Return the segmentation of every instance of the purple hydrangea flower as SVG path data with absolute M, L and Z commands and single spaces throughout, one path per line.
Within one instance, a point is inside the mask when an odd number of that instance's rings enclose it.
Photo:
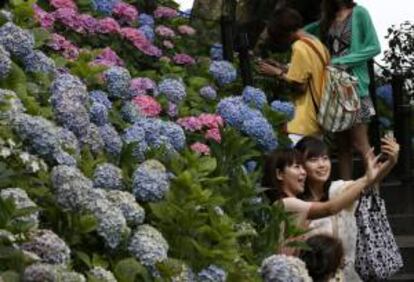
M 93 9 L 106 15 L 110 15 L 115 5 L 115 4 L 119 2 L 119 0 L 92 0 L 92 7 Z
M 155 38 L 155 32 L 153 27 L 149 25 L 142 25 L 139 29 L 150 42 L 153 42 Z

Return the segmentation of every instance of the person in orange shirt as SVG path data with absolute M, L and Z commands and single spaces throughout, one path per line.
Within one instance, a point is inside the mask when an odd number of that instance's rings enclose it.
M 322 136 L 322 130 L 319 125 L 316 118 L 316 113 L 321 99 L 324 80 L 322 78 L 324 74 L 324 66 L 315 51 L 304 40 L 311 41 L 321 54 L 327 54 L 326 47 L 322 44 L 320 40 L 301 29 L 302 25 L 302 18 L 297 11 L 289 8 L 277 9 L 267 27 L 267 34 L 270 42 L 276 46 L 291 46 L 292 50 L 289 67 L 285 68 L 280 64 L 272 60 L 263 60 L 258 63 L 258 71 L 263 74 L 287 81 L 294 87 L 296 94 L 294 98 L 295 110 L 294 118 L 287 124 L 287 131 L 291 140 L 294 144 L 304 136 Z

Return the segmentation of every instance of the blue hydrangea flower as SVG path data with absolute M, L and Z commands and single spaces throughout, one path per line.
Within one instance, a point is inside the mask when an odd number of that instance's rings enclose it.
M 274 111 L 279 112 L 283 114 L 287 117 L 288 120 L 292 120 L 294 116 L 295 112 L 295 108 L 292 102 L 285 102 L 277 100 L 276 100 L 271 103 L 271 109 Z
M 376 94 L 379 98 L 385 102 L 388 107 L 392 107 L 393 105 L 393 92 L 391 84 L 386 84 L 382 86 L 381 86 L 376 89 Z
M 52 73 L 55 71 L 56 67 L 55 62 L 50 58 L 46 56 L 43 52 L 39 51 L 35 51 L 31 52 L 24 57 L 22 59 L 24 66 L 26 71 L 31 72 Z
M 112 204 L 119 208 L 122 212 L 129 226 L 137 226 L 143 223 L 145 218 L 145 211 L 136 201 L 134 195 L 128 192 L 115 190 L 107 191 L 107 199 L 112 202 Z
M 26 109 L 21 101 L 17 96 L 16 93 L 10 90 L 4 89 L 0 89 L 0 104 L 3 108 L 4 106 L 2 113 L 0 113 L 0 115 L 4 115 L 7 119 L 12 119 L 17 115 L 21 113 L 25 112 Z
M 164 122 L 159 119 L 153 118 L 139 118 L 134 124 L 135 127 L 139 127 L 143 129 L 145 133 L 145 141 L 150 145 L 155 143 L 160 138 L 161 134 L 161 130 L 163 123 Z
M 243 101 L 250 106 L 251 106 L 258 109 L 262 109 L 265 104 L 267 104 L 267 98 L 264 92 L 260 89 L 249 86 L 246 86 L 243 91 L 242 94 Z
M 109 190 L 122 190 L 124 187 L 123 178 L 121 169 L 110 163 L 104 163 L 97 166 L 94 173 L 93 178 L 94 187 Z
M 213 44 L 210 50 L 210 58 L 215 61 L 222 61 L 223 59 L 223 48 L 222 44 L 218 43 L 214 43 L 216 44 Z
M 184 148 L 186 144 L 186 140 L 184 131 L 181 126 L 173 122 L 163 122 L 160 129 L 160 134 L 167 137 L 169 143 L 173 146 L 175 150 L 181 150 Z
M 10 199 L 13 201 L 17 209 L 30 208 L 36 208 L 37 206 L 29 197 L 24 189 L 18 188 L 8 188 L 0 190 L 0 196 L 3 200 Z M 28 224 L 32 228 L 36 229 L 39 224 L 39 212 L 35 211 L 27 215 L 15 217 L 11 221 L 12 226 L 15 225 Z
M 101 135 L 99 129 L 96 125 L 91 123 L 87 128 L 87 132 L 86 135 L 82 136 L 80 139 L 82 146 L 88 146 L 94 154 L 95 153 L 100 153 L 104 148 L 105 147 L 104 142 L 101 137 Z
M 107 84 L 107 88 L 109 93 L 109 97 L 118 98 L 126 97 L 128 94 L 129 87 L 131 79 L 131 76 L 128 70 L 122 67 L 117 66 L 113 66 L 104 72 L 104 76 Z
M 54 157 L 56 163 L 59 165 L 76 166 L 77 163 L 75 158 L 73 157 L 68 153 L 63 150 L 60 149 L 53 153 L 53 157 Z
M 200 96 L 206 99 L 211 100 L 215 100 L 217 97 L 217 91 L 211 86 L 205 86 L 201 88 L 199 92 Z
M 24 269 L 23 278 L 22 276 L 22 281 L 29 282 L 33 282 L 54 281 L 58 281 L 59 274 L 60 274 L 58 270 L 59 266 L 50 264 L 38 263 L 33 263 Z
M 238 128 L 240 128 L 243 122 L 243 117 L 242 113 L 246 111 L 249 111 L 249 107 L 248 107 L 243 103 L 242 98 L 243 97 L 228 97 L 223 99 L 218 103 L 217 108 L 217 112 L 225 121 L 227 123 L 231 126 Z
M 54 112 L 57 123 L 66 128 L 70 130 L 79 138 L 84 138 L 88 133 L 88 129 L 91 123 L 90 122 L 89 114 L 86 108 L 82 105 L 78 103 L 71 102 L 68 98 L 64 100 L 60 101 L 58 106 L 54 108 Z
M 142 26 L 147 26 L 154 27 L 155 23 L 153 16 L 143 13 L 141 13 L 138 18 L 139 18 L 139 25 Z
M 13 22 L 9 22 L 0 27 L 0 45 L 3 45 L 4 48 L 13 55 L 17 57 L 22 58 L 31 53 L 34 47 L 35 43 L 33 35 L 28 31 L 16 26 Z
M 108 96 L 106 92 L 98 90 L 94 90 L 94 91 L 89 92 L 89 96 L 90 100 L 92 103 L 95 102 L 99 103 L 103 105 L 108 109 L 111 109 L 112 107 L 112 103 L 108 98 Z
M 296 257 L 283 255 L 273 255 L 263 260 L 260 270 L 260 272 L 264 282 L 299 282 L 312 281 L 307 271 L 305 263 Z
M 261 117 L 263 118 L 258 119 L 244 120 L 241 130 L 245 133 L 251 137 L 262 147 L 267 151 L 275 150 L 277 146 L 277 141 L 272 127 L 265 118 Z
M 118 157 L 120 154 L 122 150 L 122 142 L 121 138 L 116 130 L 113 126 L 109 124 L 105 124 L 104 126 L 99 127 L 99 130 L 101 138 L 104 144 L 104 147 L 105 151 L 113 157 Z
M 80 148 L 78 140 L 74 134 L 74 133 L 67 129 L 63 128 L 58 128 L 58 138 L 60 145 L 63 150 L 68 151 L 77 155 L 81 154 L 80 153 Z
M 141 31 L 147 39 L 151 42 L 153 42 L 155 38 L 155 34 L 154 29 L 152 26 L 148 25 L 141 25 L 143 26 L 139 27 L 139 31 Z
M 90 120 L 98 126 L 102 126 L 108 123 L 108 111 L 105 105 L 104 105 L 100 103 L 96 102 L 92 104 L 89 110 L 89 112 Z
M 158 88 L 160 93 L 166 95 L 167 99 L 171 102 L 175 104 L 179 104 L 186 96 L 186 89 L 184 84 L 181 80 L 175 79 L 165 79 L 160 82 L 160 83 Z
M 51 100 L 52 107 L 56 108 L 61 102 L 67 103 L 66 102 L 67 99 L 73 103 L 79 103 L 85 107 L 88 103 L 89 97 L 86 86 L 82 82 L 79 78 L 70 74 L 66 73 L 61 73 L 55 78 L 50 87 L 51 93 L 52 93 Z
M 209 71 L 220 86 L 231 83 L 236 80 L 237 76 L 237 72 L 233 65 L 230 62 L 226 61 L 214 61 L 210 64 Z
M 169 182 L 167 173 L 165 168 L 159 161 L 155 160 L 147 160 L 138 166 L 133 175 L 132 191 L 135 196 L 139 201 L 150 202 L 154 202 L 162 200 L 167 192 L 169 191 Z
M 257 162 L 255 161 L 249 161 L 244 164 L 246 165 L 244 165 L 248 173 L 250 173 L 254 172 L 257 167 Z
M 141 118 L 141 116 L 137 108 L 133 103 L 129 101 L 125 101 L 123 104 L 121 109 L 120 112 L 123 119 L 125 121 L 132 124 L 136 122 L 137 120 Z
M 134 125 L 126 129 L 122 137 L 122 138 L 126 144 L 135 143 L 135 145 L 133 151 L 133 156 L 137 158 L 139 160 L 144 160 L 145 158 L 145 153 L 148 149 L 148 145 L 145 138 L 145 130 L 139 126 L 138 126 L 134 124 Z
M 106 15 L 111 15 L 113 9 L 115 5 L 116 4 L 120 1 L 118 0 L 92 0 L 92 7 L 94 10 Z
M 227 275 L 225 271 L 221 268 L 215 265 L 209 265 L 208 267 L 202 270 L 198 273 L 198 277 L 200 282 L 225 282 L 226 280 Z
M 141 264 L 148 267 L 155 266 L 156 262 L 161 262 L 167 259 L 167 254 L 169 247 L 167 242 L 164 238 L 160 232 L 150 225 L 146 224 L 139 226 L 133 235 L 128 246 L 129 252 L 137 258 Z
M 65 242 L 57 235 L 51 230 L 42 229 L 38 229 L 32 231 L 27 234 L 29 241 L 21 245 L 21 247 L 23 250 L 31 252 L 37 255 L 41 258 L 41 262 L 53 264 L 68 264 L 70 260 L 70 249 Z
M 3 9 L 1 9 L 0 12 L 0 17 L 4 19 L 9 22 L 12 22 L 13 20 L 13 13 L 7 10 Z
M 9 52 L 6 51 L 2 45 L 0 45 L 0 79 L 7 77 L 11 69 L 12 61 L 11 61 Z
M 60 149 L 59 142 L 57 135 L 57 130 L 55 126 L 49 121 L 41 117 L 35 117 L 22 113 L 17 115 L 12 121 L 12 126 L 15 131 L 20 137 L 24 142 L 28 144 L 31 152 L 47 159 L 50 160 L 54 153 Z
M 99 266 L 94 266 L 88 273 L 88 277 L 93 280 L 91 281 L 110 282 L 117 282 L 117 281 L 113 273 Z

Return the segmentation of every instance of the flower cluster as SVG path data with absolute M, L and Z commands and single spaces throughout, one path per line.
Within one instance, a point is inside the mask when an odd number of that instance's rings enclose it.
M 28 235 L 29 241 L 21 245 L 22 249 L 33 253 L 40 257 L 42 262 L 46 263 L 55 264 L 68 264 L 70 259 L 70 249 L 62 239 L 56 234 L 50 230 L 42 229 L 32 230 Z
M 120 1 L 115 4 L 112 11 L 112 14 L 119 19 L 120 23 L 123 24 L 121 23 L 131 24 L 136 21 L 138 17 L 138 13 L 137 9 L 133 6 L 124 2 Z
M 119 0 L 92 0 L 92 5 L 93 9 L 104 14 L 109 15 L 111 14 L 114 8 L 114 7 Z
M 103 142 L 105 151 L 110 155 L 113 157 L 118 157 L 120 154 L 122 150 L 122 146 L 123 144 L 121 138 L 115 128 L 110 124 L 106 124 L 103 126 L 99 127 L 99 132 Z
M 141 13 L 138 18 L 138 19 L 140 26 L 147 26 L 154 27 L 155 23 L 155 22 L 154 18 L 150 15 L 149 14 Z
M 215 265 L 209 265 L 208 267 L 202 270 L 198 273 L 198 278 L 200 282 L 222 282 L 226 281 L 227 274 L 226 273 L 223 269 Z
M 92 103 L 99 103 L 103 105 L 108 109 L 111 109 L 112 107 L 112 103 L 108 98 L 108 96 L 106 92 L 98 90 L 94 90 L 94 91 L 89 92 L 89 96 L 91 104 Z
M 123 66 L 124 62 L 118 56 L 111 48 L 107 47 L 108 48 L 104 48 L 98 56 L 96 56 L 95 61 L 94 59 L 93 64 L 107 66 L 105 67 L 119 66 Z
M 36 208 L 37 206 L 29 197 L 25 191 L 20 188 L 8 188 L 0 190 L 0 196 L 3 200 L 10 199 L 13 201 L 17 209 L 32 208 Z M 31 228 L 37 228 L 39 224 L 39 214 L 37 211 L 27 215 L 17 217 L 12 220 L 12 224 L 27 224 L 31 226 Z
M 110 163 L 104 163 L 99 165 L 98 165 L 94 172 L 93 179 L 93 183 L 94 187 L 109 190 L 122 190 L 124 187 L 122 174 L 122 170 L 114 165 Z
M 3 108 L 3 112 L 1 114 L 6 117 L 6 118 L 11 119 L 17 114 L 25 112 L 25 108 L 22 103 L 20 99 L 17 97 L 16 93 L 10 90 L 2 89 L 0 89 L 0 104 Z
M 9 52 L 6 51 L 2 45 L 0 45 L 0 79 L 2 79 L 6 78 L 9 73 L 11 69 L 12 61 L 11 61 Z
M 170 28 L 163 25 L 159 25 L 161 26 L 157 26 L 155 29 L 156 34 L 157 34 L 162 37 L 167 38 L 174 38 L 176 36 L 174 31 Z
M 95 267 L 91 269 L 88 273 L 88 277 L 93 281 L 108 282 L 117 282 L 117 280 L 112 272 L 109 271 L 99 266 L 95 266 Z
M 181 80 L 177 79 L 174 79 L 168 78 L 161 81 L 158 87 L 161 94 L 162 94 L 166 95 L 167 99 L 172 102 L 176 104 L 179 104 L 186 96 L 186 89 L 184 84 Z
M 144 77 L 139 77 L 131 80 L 129 88 L 130 96 L 134 97 L 139 95 L 152 94 L 156 96 L 158 93 L 157 87 L 156 83 L 152 80 L 148 78 Z
M 107 84 L 107 87 L 109 94 L 110 97 L 119 98 L 126 97 L 128 94 L 129 87 L 131 80 L 131 76 L 128 70 L 122 67 L 115 66 L 106 70 L 104 73 L 105 80 Z
M 64 8 L 77 9 L 76 5 L 73 0 L 51 0 L 49 1 L 52 6 L 57 9 L 62 8 Z
M 223 56 L 223 48 L 222 44 L 218 43 L 214 43 L 216 44 L 213 44 L 210 50 L 210 58 L 215 61 L 222 61 L 224 57 Z
M 272 127 L 260 111 L 251 108 L 243 102 L 242 97 L 227 97 L 229 98 L 222 99 L 217 106 L 217 112 L 229 125 L 234 127 L 251 137 L 263 148 L 267 151 L 271 151 L 277 147 L 277 140 Z
M 210 148 L 206 145 L 200 142 L 195 142 L 197 143 L 194 143 L 190 146 L 191 150 L 200 154 L 201 155 L 210 155 Z
M 213 114 L 201 114 L 200 116 L 196 117 L 191 116 L 178 119 L 177 122 L 180 125 L 186 130 L 191 132 L 202 131 L 206 139 L 211 139 L 219 143 L 221 142 L 221 137 L 219 128 L 223 126 L 223 120 L 221 116 Z
M 10 54 L 20 58 L 22 58 L 28 55 L 33 52 L 35 42 L 32 34 L 28 31 L 24 30 L 12 23 L 9 22 L 0 27 L 0 43 Z
M 92 122 L 98 126 L 103 126 L 108 123 L 108 111 L 106 106 L 100 103 L 94 102 L 96 103 L 92 103 L 91 107 L 89 109 L 89 113 L 90 121 Z
M 209 71 L 212 75 L 219 85 L 223 85 L 231 83 L 236 80 L 237 76 L 237 72 L 233 65 L 229 62 L 225 61 L 213 61 L 209 67 Z
M 177 17 L 178 13 L 176 10 L 168 7 L 162 6 L 158 6 L 154 12 L 154 17 L 157 18 L 172 18 Z
M 132 191 L 137 199 L 141 201 L 148 202 L 154 202 L 162 200 L 165 196 L 165 195 L 169 190 L 169 181 L 166 169 L 159 161 L 155 160 L 147 160 L 138 166 L 133 175 Z
M 113 190 L 107 192 L 107 199 L 112 202 L 115 206 L 121 210 L 129 226 L 136 226 L 143 223 L 145 216 L 145 210 L 136 202 L 135 197 L 131 193 L 122 191 Z
M 307 271 L 305 263 L 298 258 L 290 256 L 282 255 L 273 255 L 263 260 L 260 270 L 262 277 L 265 282 L 283 282 L 287 281 L 292 282 L 308 282 L 312 281 Z
M 138 30 L 145 36 L 148 41 L 153 42 L 155 39 L 155 32 L 153 27 L 148 25 L 144 25 L 140 27 L 139 28 Z
M 196 63 L 194 62 L 196 62 L 194 58 L 187 54 L 175 54 L 173 58 L 173 62 L 180 65 L 191 65 Z
M 35 72 L 52 73 L 55 69 L 56 67 L 54 61 L 45 55 L 43 52 L 39 51 L 33 51 L 26 56 L 22 58 L 22 61 L 25 67 L 25 70 L 29 72 Z
M 208 100 L 215 100 L 217 97 L 217 92 L 214 88 L 213 86 L 208 85 L 203 87 L 199 90 L 199 92 L 200 96 Z
M 266 95 L 261 89 L 252 87 L 250 86 L 246 86 L 243 91 L 242 94 L 243 101 L 250 106 L 258 109 L 262 109 L 267 102 L 267 98 Z
M 160 113 L 162 109 L 160 104 L 152 97 L 147 95 L 138 95 L 132 99 L 133 104 L 137 107 L 138 112 L 141 116 L 148 117 L 157 117 Z
M 62 36 L 56 33 L 53 33 L 50 38 L 49 43 L 48 41 L 47 46 L 56 51 L 61 51 L 64 58 L 69 60 L 73 60 L 77 58 L 80 52 L 78 47 L 77 47 L 68 40 L 66 39 Z
M 290 102 L 285 102 L 277 100 L 276 100 L 271 103 L 271 109 L 274 111 L 279 112 L 283 114 L 287 117 L 288 120 L 292 120 L 294 116 L 295 112 L 295 108 L 293 104 Z
M 193 27 L 186 25 L 180 25 L 179 27 L 178 25 L 178 30 L 180 34 L 185 35 L 190 35 L 190 36 L 195 34 L 196 32 L 196 31 Z
M 51 281 L 74 282 L 86 282 L 85 277 L 81 274 L 72 271 L 68 271 L 66 267 L 62 265 L 57 265 L 41 263 L 35 263 L 25 268 L 23 275 L 23 281 L 28 282 L 38 282 Z
M 168 248 L 169 248 L 168 244 L 160 232 L 150 225 L 146 224 L 139 226 L 133 235 L 128 246 L 129 252 L 135 256 L 139 260 L 141 264 L 148 267 L 155 266 L 156 263 L 164 261 L 167 257 Z
M 61 147 L 63 150 L 73 152 L 77 157 L 80 153 L 80 146 L 78 140 L 74 134 L 74 133 L 67 129 L 63 128 L 58 128 L 58 132 L 57 136 Z

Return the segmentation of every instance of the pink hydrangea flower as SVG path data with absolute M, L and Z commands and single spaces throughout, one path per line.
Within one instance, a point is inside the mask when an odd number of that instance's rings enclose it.
M 194 132 L 202 129 L 203 125 L 201 121 L 196 117 L 190 116 L 191 117 L 186 117 L 178 119 L 177 122 L 180 125 L 185 129 L 191 132 Z
M 178 12 L 174 9 L 168 7 L 162 6 L 158 6 L 156 10 L 154 12 L 154 17 L 157 18 L 173 18 L 177 16 L 178 14 Z
M 195 59 L 189 55 L 185 54 L 175 54 L 173 58 L 174 63 L 182 65 L 195 64 Z
M 107 47 L 108 48 L 103 49 L 101 53 L 97 56 L 93 63 L 110 67 L 111 66 L 122 66 L 125 64 L 111 48 Z
M 80 33 L 84 32 L 84 29 L 78 19 L 78 15 L 76 10 L 75 9 L 67 8 L 59 8 L 53 12 L 53 14 L 56 20 L 58 20 L 64 25 L 75 31 Z
M 74 1 L 70 0 L 49 0 L 50 4 L 56 9 L 63 8 L 77 9 L 76 3 Z
M 115 4 L 113 8 L 112 13 L 116 16 L 123 22 L 130 24 L 137 20 L 138 14 L 138 13 L 137 9 L 133 6 L 129 4 L 123 2 L 119 2 Z
M 213 114 L 209 114 L 203 113 L 198 117 L 201 123 L 208 128 L 215 128 L 222 127 L 224 123 L 222 117 L 219 115 Z
M 125 27 L 126 28 L 121 28 L 120 33 L 123 37 L 129 40 L 134 46 L 145 54 L 151 56 L 159 57 L 162 55 L 162 51 L 157 47 L 153 45 L 152 44 L 145 36 L 142 32 L 135 28 Z
M 193 151 L 198 153 L 202 155 L 210 155 L 210 148 L 206 145 L 200 142 L 195 142 L 197 143 L 193 143 L 190 147 Z
M 33 7 L 35 21 L 39 23 L 41 27 L 48 29 L 54 26 L 55 18 L 53 14 L 52 13 L 48 13 L 38 6 L 39 5 L 34 4 Z
M 59 34 L 53 33 L 51 36 L 51 38 L 47 44 L 47 46 L 56 51 L 61 51 L 64 58 L 71 60 L 75 59 L 78 57 L 79 53 L 79 48 L 74 45 L 69 41 Z
M 170 49 L 174 48 L 174 44 L 170 41 L 168 40 L 164 40 L 163 42 L 163 46 L 169 49 Z
M 160 25 L 156 27 L 155 32 L 159 35 L 166 38 L 171 38 L 175 37 L 175 32 L 170 28 L 163 25 Z
M 179 33 L 183 35 L 190 35 L 190 36 L 195 34 L 196 32 L 196 30 L 192 27 L 188 25 L 180 25 L 178 28 Z
M 207 130 L 204 136 L 206 139 L 210 139 L 216 141 L 217 143 L 221 143 L 221 136 L 219 128 L 212 128 Z
M 146 117 L 157 117 L 160 113 L 162 109 L 160 104 L 152 97 L 147 95 L 140 95 L 133 98 L 132 101 L 134 103 L 138 110 L 140 114 Z
M 105 18 L 98 21 L 97 32 L 100 33 L 105 34 L 112 33 L 116 33 L 120 31 L 120 27 L 118 23 L 115 19 L 108 17 Z
M 155 95 L 157 92 L 157 87 L 156 83 L 152 80 L 148 78 L 144 77 L 138 77 L 140 78 L 135 78 L 131 80 L 129 88 L 130 92 L 133 95 L 131 96 L 145 95 L 149 93 L 149 92 L 153 92 Z

